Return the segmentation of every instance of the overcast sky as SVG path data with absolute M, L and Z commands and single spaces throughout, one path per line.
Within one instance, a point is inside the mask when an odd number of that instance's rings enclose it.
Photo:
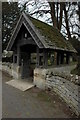
M 32 13 L 38 10 L 38 9 L 41 10 L 46 10 L 50 9 L 49 6 L 48 2 L 46 1 L 48 0 L 19 0 L 17 1 L 21 4 L 25 4 L 23 3 L 28 2 L 28 6 L 26 7 L 28 12 L 31 13 Z M 48 18 L 52 18 L 51 17 L 50 13 L 46 14 L 42 14 L 44 15 L 38 17 L 37 15 L 36 17 L 36 14 L 31 16 L 33 16 L 33 17 L 47 23 L 51 25 L 52 25 L 51 21 L 52 20 Z M 78 17 L 78 15 L 76 15 L 75 10 L 74 13 L 72 17 L 70 19 L 69 25 L 72 24 L 77 23 L 75 24 L 79 24 Z M 64 26 L 63 25 L 61 31 L 61 32 L 64 36 L 65 34 L 63 32 L 64 30 L 66 34 L 66 30 L 65 27 L 64 27 L 65 25 L 66 26 L 63 18 L 63 23 Z M 74 26 L 73 29 L 70 27 L 70 31 L 73 31 L 71 30 L 78 32 L 79 32 L 78 29 L 79 28 Z M 70 9 L 74 10 L 74 5 L 73 7 L 72 5 Z M 76 9 L 79 9 L 77 8 L 79 7 L 75 6 Z M 70 10 L 68 14 L 72 13 L 70 12 Z M 7 0 L 10 1 L 12 0 Z

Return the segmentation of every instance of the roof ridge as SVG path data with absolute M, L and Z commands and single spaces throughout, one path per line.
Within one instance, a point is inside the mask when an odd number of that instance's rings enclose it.
M 22 12 L 21 16 L 20 17 L 16 26 L 16 29 L 14 29 L 14 33 L 14 34 L 13 34 L 11 39 L 12 39 L 12 42 L 10 39 L 10 41 L 7 47 L 8 50 L 9 46 L 9 44 L 14 44 L 13 43 L 13 39 L 14 41 L 16 38 L 15 39 L 14 35 L 15 34 L 18 34 L 16 33 L 20 31 L 19 30 L 20 25 L 21 27 L 21 22 L 20 18 L 22 18 L 22 23 L 26 23 L 25 24 L 26 29 L 28 26 L 28 30 L 30 27 L 31 31 L 30 29 L 29 31 L 33 37 L 33 39 L 34 37 L 36 42 L 42 49 L 41 45 L 42 46 L 47 49 L 47 48 L 52 49 L 61 50 L 65 51 L 76 52 L 70 44 L 69 41 L 67 41 L 60 31 L 58 30 L 60 29 L 54 28 L 56 27 L 50 25 L 46 23 L 31 16 L 25 12 Z M 17 28 L 18 30 L 18 31 L 16 31 Z M 32 30 L 32 34 L 31 32 Z

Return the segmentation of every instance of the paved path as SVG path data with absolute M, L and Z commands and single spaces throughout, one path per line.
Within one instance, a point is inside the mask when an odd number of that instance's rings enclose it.
M 34 88 L 29 90 L 25 92 L 23 92 L 13 87 L 6 84 L 4 83 L 7 81 L 11 80 L 10 76 L 9 76 L 5 73 L 3 71 L 3 86 L 1 87 L 3 87 L 2 91 L 3 89 L 2 98 L 3 102 L 2 106 L 3 105 L 2 109 L 3 113 L 1 114 L 3 114 L 3 118 L 67 118 L 74 117 L 73 113 L 71 111 L 68 107 L 56 94 L 50 95 L 50 93 L 47 93 L 44 92 L 37 88 Z M 51 97 L 48 97 L 48 94 L 49 94 L 49 96 Z

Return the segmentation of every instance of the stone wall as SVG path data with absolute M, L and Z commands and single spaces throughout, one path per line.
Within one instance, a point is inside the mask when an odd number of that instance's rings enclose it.
M 46 88 L 46 89 L 50 89 L 54 91 L 65 100 L 68 104 L 74 111 L 78 116 L 80 113 L 80 98 L 79 93 L 80 91 L 79 90 L 80 86 L 76 85 L 73 83 L 72 83 L 69 81 L 65 79 L 58 76 L 54 76 L 50 77 L 47 77 L 46 80 L 46 86 L 45 84 Z
M 66 76 L 65 78 L 60 76 L 59 77 L 60 73 L 63 73 L 63 75 L 67 74 L 68 75 L 70 74 L 71 66 L 69 66 L 68 65 L 68 69 L 66 68 L 61 67 L 57 69 L 57 68 L 50 69 L 46 69 L 36 68 L 34 71 L 34 84 L 38 87 L 42 89 L 50 89 L 54 92 L 55 91 L 58 95 L 64 99 L 66 103 L 70 106 L 77 115 L 80 115 L 80 106 L 79 108 L 80 104 L 80 86 L 76 84 L 71 80 L 66 79 Z M 59 76 L 58 74 L 59 72 Z M 69 68 L 70 67 L 70 70 Z M 75 80 L 75 77 L 74 78 Z
M 80 115 L 80 106 L 79 108 L 80 104 L 80 86 L 79 82 L 77 85 L 76 82 L 77 84 L 76 80 L 76 77 L 72 75 L 70 77 L 70 73 L 71 69 L 72 69 L 76 66 L 65 66 L 63 67 L 58 67 L 46 69 L 38 68 L 37 67 L 34 71 L 34 85 L 35 85 L 40 88 L 43 89 L 50 89 L 54 92 L 55 91 L 58 95 L 64 99 L 67 104 L 68 102 L 68 104 L 73 110 L 77 115 Z M 2 68 L 4 70 L 10 74 L 12 76 L 17 79 L 21 78 L 20 77 L 20 67 L 15 64 L 15 65 L 8 63 L 3 63 Z M 77 81 L 80 81 L 80 80 L 77 79 Z M 79 76 L 78 78 L 80 79 Z
M 36 68 L 34 71 L 34 84 L 38 87 L 42 89 L 45 89 L 45 85 L 46 79 L 45 77 L 47 76 L 45 76 L 47 71 L 45 70 L 47 69 L 42 69 Z
M 2 63 L 2 70 L 6 72 L 12 76 L 14 77 L 12 78 L 19 79 L 20 77 L 20 66 L 17 66 L 15 63 L 14 65 L 10 63 L 4 63 L 6 62 Z

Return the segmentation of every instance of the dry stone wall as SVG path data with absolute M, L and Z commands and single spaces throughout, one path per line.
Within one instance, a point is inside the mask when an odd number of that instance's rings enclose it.
M 4 63 L 6 62 L 2 63 L 2 70 L 6 72 L 12 76 L 14 77 L 12 78 L 19 79 L 21 77 L 20 74 L 20 67 L 15 64 L 14 65 L 10 63 Z
M 72 75 L 70 77 L 70 70 L 74 68 L 76 66 L 66 66 L 64 67 L 59 67 L 46 69 L 36 68 L 34 71 L 34 85 L 35 85 L 40 88 L 43 89 L 50 89 L 54 92 L 55 91 L 58 95 L 64 99 L 67 104 L 68 102 L 68 104 L 73 110 L 77 115 L 80 115 L 80 86 L 79 82 L 75 82 L 77 81 L 80 81 L 79 78 L 80 80 L 80 77 L 77 76 L 77 79 L 76 76 Z M 14 65 L 9 63 L 3 63 L 2 68 L 4 70 L 14 77 L 14 78 L 18 79 L 20 77 L 19 72 L 20 74 L 20 70 L 19 66 Z
M 72 83 L 69 81 L 65 79 L 58 76 L 54 76 L 50 77 L 47 76 L 46 81 L 46 86 L 45 84 L 47 90 L 48 88 L 54 91 L 65 100 L 68 104 L 74 111 L 74 113 L 75 111 L 78 116 L 80 113 L 80 98 L 79 94 L 80 90 L 79 92 L 80 87 L 79 86 L 74 84 L 75 83 Z
M 71 80 L 66 79 L 66 77 L 62 77 L 66 74 L 66 71 L 67 69 L 68 68 L 60 69 L 62 68 L 59 69 L 60 68 L 56 69 L 58 68 L 48 69 L 44 69 L 36 68 L 34 71 L 34 84 L 38 87 L 42 89 L 50 89 L 54 92 L 55 91 L 58 95 L 64 99 L 66 103 L 70 106 L 77 115 L 80 115 L 80 86 Z M 69 69 L 67 72 L 67 76 L 68 75 L 70 74 Z M 61 77 L 60 73 L 63 73 L 63 76 Z M 74 81 L 76 81 L 75 79 L 77 78 L 74 76 Z M 63 70 L 66 69 L 66 70 L 64 71 L 61 70 L 63 69 Z M 73 75 L 72 78 L 73 80 Z

